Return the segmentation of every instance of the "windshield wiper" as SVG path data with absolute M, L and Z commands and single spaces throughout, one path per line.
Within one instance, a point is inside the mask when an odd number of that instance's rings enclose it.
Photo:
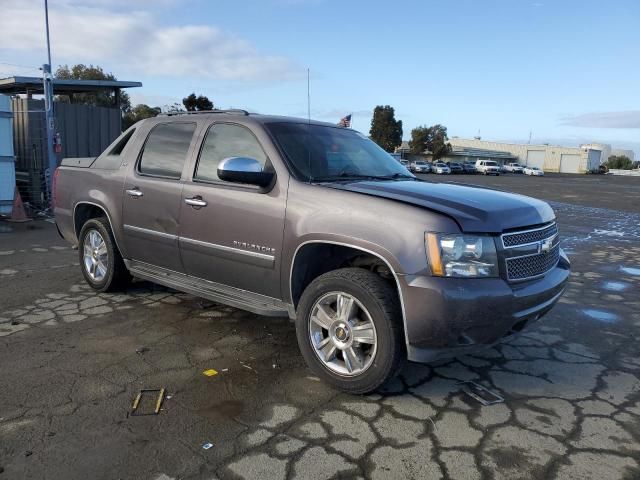
M 342 174 L 317 177 L 310 178 L 312 182 L 320 182 L 339 181 L 362 180 L 368 180 L 376 177 L 374 177 L 369 175 L 365 175 L 348 173 L 340 173 Z
M 412 175 L 409 175 L 401 173 L 395 173 L 390 175 L 376 176 L 371 176 L 372 179 L 388 180 L 403 179 L 401 180 L 409 179 L 417 181 L 421 181 L 418 178 Z
M 417 181 L 421 181 L 419 179 L 411 175 L 400 173 L 396 173 L 389 175 L 367 175 L 361 174 L 341 173 L 343 174 L 328 176 L 311 178 L 312 183 L 313 182 L 347 181 L 357 180 L 361 181 L 372 180 L 395 180 L 400 179 L 404 180 L 409 179 Z

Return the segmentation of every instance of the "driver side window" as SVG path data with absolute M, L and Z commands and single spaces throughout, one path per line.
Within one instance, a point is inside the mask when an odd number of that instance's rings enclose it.
M 194 180 L 207 181 L 221 181 L 217 174 L 218 165 L 223 160 L 230 157 L 246 157 L 255 159 L 264 167 L 267 157 L 257 139 L 250 130 L 243 126 L 228 124 L 214 124 L 208 129 L 199 157 L 194 176 Z

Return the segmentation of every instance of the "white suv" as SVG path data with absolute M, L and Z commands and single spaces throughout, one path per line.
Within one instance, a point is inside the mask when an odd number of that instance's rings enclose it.
M 476 171 L 485 175 L 500 175 L 500 166 L 497 162 L 488 160 L 477 160 L 475 165 L 476 167 Z
M 524 169 L 524 167 L 517 163 L 508 163 L 505 167 L 506 172 L 517 173 L 523 173 Z
M 409 166 L 409 170 L 412 172 L 417 173 L 429 173 L 431 172 L 431 168 L 430 164 L 425 161 L 418 160 L 416 161 L 412 161 Z

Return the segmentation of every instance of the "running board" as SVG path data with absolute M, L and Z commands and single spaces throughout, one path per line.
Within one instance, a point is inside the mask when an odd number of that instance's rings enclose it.
M 290 316 L 290 306 L 281 300 L 209 281 L 145 263 L 131 260 L 124 260 L 127 267 L 132 275 L 139 278 L 219 303 L 237 308 L 261 315 L 277 317 L 284 316 Z

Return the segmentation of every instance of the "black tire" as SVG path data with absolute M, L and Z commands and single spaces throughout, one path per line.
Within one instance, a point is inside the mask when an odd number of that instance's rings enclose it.
M 372 392 L 394 377 L 399 371 L 406 357 L 402 321 L 402 315 L 397 292 L 395 286 L 372 272 L 359 268 L 345 268 L 326 273 L 318 277 L 304 290 L 297 308 L 296 328 L 299 347 L 306 362 L 314 373 L 328 383 L 343 391 L 354 394 L 363 394 Z M 360 374 L 353 376 L 342 376 L 329 369 L 320 359 L 316 353 L 310 337 L 310 318 L 315 302 L 324 295 L 337 291 L 347 293 L 356 299 L 366 308 L 375 327 L 377 339 L 375 355 L 369 367 Z
M 113 236 L 108 220 L 104 216 L 87 220 L 80 231 L 78 248 L 80 264 L 83 275 L 87 283 L 94 289 L 101 292 L 109 292 L 123 289 L 131 282 L 131 276 L 124 263 Z M 104 240 L 107 252 L 106 273 L 103 278 L 98 281 L 92 278 L 85 265 L 84 258 L 84 243 L 87 236 L 93 230 L 97 231 Z

